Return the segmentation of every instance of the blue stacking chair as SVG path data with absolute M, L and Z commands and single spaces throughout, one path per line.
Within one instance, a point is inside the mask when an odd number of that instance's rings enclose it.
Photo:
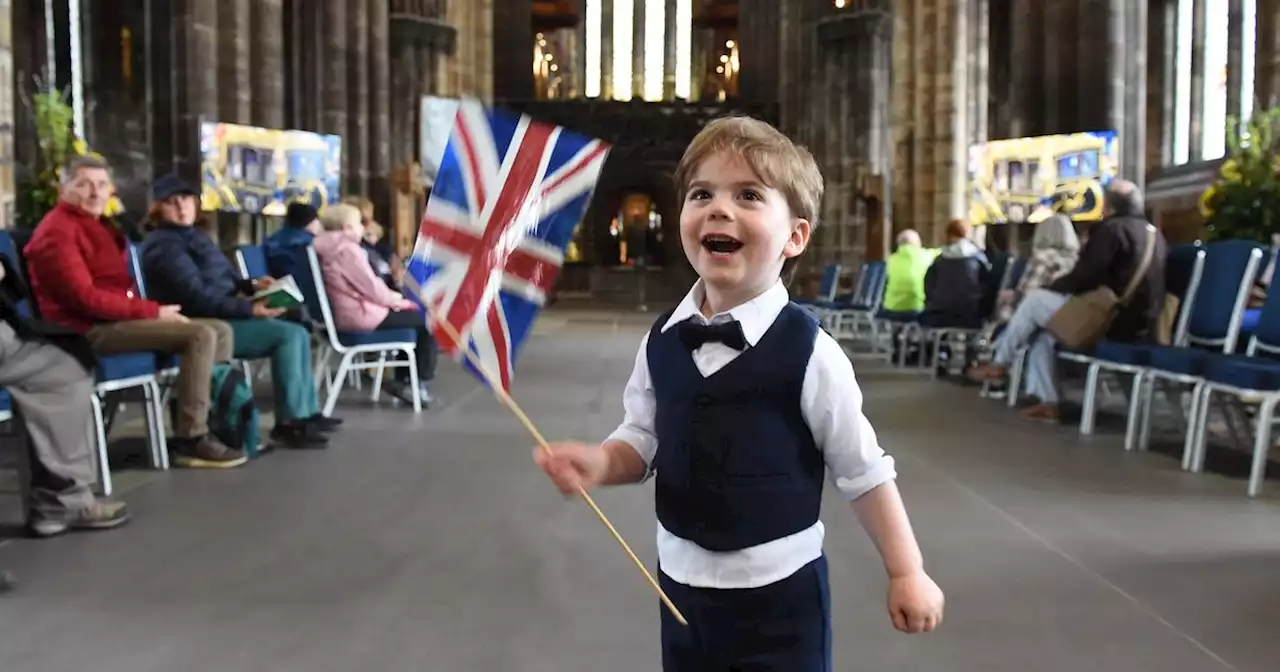
M 137 245 L 131 241 L 126 243 L 127 253 L 127 261 L 131 275 L 138 290 L 139 296 L 144 299 L 148 297 L 146 281 L 142 270 L 140 258 L 141 254 Z M 157 355 L 157 374 L 163 382 L 171 383 L 178 374 L 178 359 L 176 355 Z M 166 403 L 170 389 L 166 384 L 164 403 Z
M 329 416 L 336 405 L 342 382 L 349 372 L 372 369 L 376 371 L 371 399 L 375 402 L 379 399 L 384 368 L 409 367 L 414 411 L 421 412 L 418 376 L 415 361 L 417 333 L 414 329 L 402 329 L 353 332 L 340 331 L 335 325 L 322 274 L 319 260 L 313 246 L 307 246 L 293 252 L 300 257 L 294 267 L 302 271 L 293 277 L 305 298 L 305 306 L 313 318 L 324 325 L 329 346 L 317 368 L 317 380 L 334 352 L 341 357 L 337 370 L 331 378 L 326 375 L 327 391 L 323 414 Z M 372 363 L 357 361 L 358 356 L 368 353 L 379 353 L 379 359 Z M 387 354 L 401 352 L 407 355 L 406 361 L 388 361 Z
M 887 264 L 883 261 L 869 261 L 862 264 L 853 294 L 844 302 L 836 301 L 829 304 L 828 321 L 824 324 L 837 339 L 855 340 L 861 335 L 861 327 L 866 326 L 874 343 L 878 338 L 878 331 L 875 317 L 881 307 L 887 279 Z
M 18 458 L 19 479 L 18 477 L 19 493 L 22 503 L 23 521 L 28 520 L 29 511 L 28 476 L 29 472 L 28 455 L 20 454 Z M 13 404 L 12 395 L 6 390 L 0 387 L 0 424 L 5 424 L 14 420 Z M 26 452 L 27 448 L 23 446 L 22 451 Z
M 151 466 L 165 471 L 170 467 L 164 429 L 160 387 L 157 377 L 157 361 L 153 353 L 127 353 L 99 357 L 95 377 L 96 382 L 90 397 L 96 447 L 99 488 L 103 496 L 113 493 L 113 484 L 108 462 L 107 421 L 104 412 L 104 397 L 110 393 L 140 388 L 145 398 L 144 409 L 146 417 Z M 25 267 L 9 233 L 0 231 L 0 254 L 6 254 L 19 270 Z M 28 315 L 34 315 L 34 305 L 29 297 L 22 297 L 18 309 Z M 133 251 L 130 247 L 127 262 L 133 263 Z
M 795 302 L 806 309 L 818 318 L 820 322 L 829 323 L 828 315 L 832 309 L 836 294 L 838 290 L 839 278 L 842 271 L 842 264 L 832 262 L 824 265 L 820 277 L 820 282 L 817 296 L 812 299 L 796 299 Z
M 253 279 L 265 277 L 269 275 L 264 249 L 259 245 L 242 245 L 236 248 L 235 255 L 238 270 L 242 279 Z
M 1200 370 L 1206 357 L 1214 351 L 1231 354 L 1237 341 L 1245 305 L 1262 260 L 1262 247 L 1247 241 L 1225 241 L 1200 248 L 1181 245 L 1170 250 L 1172 271 L 1166 275 L 1174 292 L 1185 279 L 1186 287 L 1173 340 L 1169 346 L 1103 343 L 1095 350 L 1090 373 L 1086 380 L 1085 405 L 1080 432 L 1087 434 L 1093 432 L 1098 374 L 1104 368 L 1134 375 L 1125 442 L 1126 449 L 1145 449 L 1149 441 L 1152 402 L 1157 392 L 1166 392 L 1169 386 L 1192 386 L 1191 418 L 1196 417 L 1198 404 L 1203 392 Z M 1193 432 L 1188 431 L 1184 445 L 1183 466 L 1188 469 L 1193 449 Z M 1200 257 L 1200 271 L 1185 272 L 1186 260 Z
M 1190 424 L 1191 454 L 1185 459 L 1194 473 L 1202 471 L 1206 447 L 1208 411 L 1213 394 L 1231 397 L 1240 403 L 1258 406 L 1251 468 L 1247 490 L 1248 496 L 1253 497 L 1260 492 L 1264 479 L 1276 410 L 1280 403 L 1280 293 L 1269 292 L 1267 300 L 1260 311 L 1256 330 L 1250 338 L 1245 355 L 1203 353 L 1199 369 L 1200 395 Z
M 1081 434 L 1088 435 L 1094 432 L 1096 418 L 1097 394 L 1101 374 L 1128 375 L 1132 377 L 1124 449 L 1131 450 L 1140 445 L 1145 446 L 1139 439 L 1139 428 L 1143 414 L 1139 405 L 1148 402 L 1151 393 L 1149 377 L 1145 376 L 1153 345 L 1119 343 L 1103 339 L 1085 359 L 1088 364 L 1080 429 Z M 1198 243 L 1171 247 L 1166 260 L 1166 293 L 1179 297 L 1178 318 L 1171 339 L 1171 346 L 1182 347 L 1187 343 L 1189 319 L 1195 304 L 1203 273 L 1206 253 Z

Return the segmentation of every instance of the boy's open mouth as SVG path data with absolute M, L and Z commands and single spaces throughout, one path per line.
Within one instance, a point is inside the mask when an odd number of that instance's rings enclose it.
M 718 234 L 711 234 L 703 237 L 701 241 L 703 247 L 714 255 L 728 255 L 737 251 L 742 248 L 744 244 L 736 239 L 726 235 Z

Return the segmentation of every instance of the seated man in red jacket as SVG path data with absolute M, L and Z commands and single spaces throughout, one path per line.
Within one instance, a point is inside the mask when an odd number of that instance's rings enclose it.
M 227 323 L 215 320 L 191 320 L 181 314 L 177 306 L 165 306 L 138 297 L 127 263 L 125 235 L 101 217 L 113 189 L 108 164 L 99 158 L 83 157 L 74 160 L 64 171 L 59 204 L 40 222 L 25 250 L 32 291 L 43 319 L 85 334 L 95 354 L 104 355 L 143 351 L 176 354 L 178 358 L 176 437 L 169 442 L 176 463 L 185 467 L 237 467 L 248 460 L 243 452 L 224 445 L 209 433 L 207 421 L 210 408 L 211 371 L 214 363 L 231 359 L 233 335 Z

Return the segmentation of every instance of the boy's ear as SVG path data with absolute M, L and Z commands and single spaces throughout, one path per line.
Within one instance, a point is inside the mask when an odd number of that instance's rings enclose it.
M 797 257 L 804 252 L 810 239 L 812 230 L 811 223 L 806 219 L 800 218 L 796 220 L 789 238 L 783 250 L 783 257 L 789 259 Z

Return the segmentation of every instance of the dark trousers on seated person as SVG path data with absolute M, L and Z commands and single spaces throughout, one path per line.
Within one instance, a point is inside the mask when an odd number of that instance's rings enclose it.
M 659 575 L 660 586 L 689 622 L 689 626 L 681 626 L 663 605 L 661 619 L 663 672 L 760 672 L 771 671 L 802 672 L 829 672 L 833 671 L 827 558 L 823 556 L 805 566 L 789 577 L 769 585 L 751 589 L 719 589 L 690 587 L 674 581 L 664 573 Z
M 426 317 L 415 309 L 405 311 L 391 311 L 376 330 L 415 329 L 417 334 L 416 343 L 416 365 L 420 382 L 424 383 L 433 380 L 436 370 L 437 354 L 435 341 L 430 332 L 426 327 Z M 409 380 L 408 369 L 396 368 L 393 375 L 398 380 Z
M 231 360 L 234 337 L 231 327 L 225 322 L 218 320 L 193 319 L 186 323 L 165 322 L 156 320 L 125 321 L 95 325 L 86 335 L 94 352 L 100 355 L 146 352 L 150 351 L 177 355 L 179 367 L 175 388 L 178 410 L 175 420 L 175 435 L 180 438 L 197 438 L 207 434 L 213 363 Z

